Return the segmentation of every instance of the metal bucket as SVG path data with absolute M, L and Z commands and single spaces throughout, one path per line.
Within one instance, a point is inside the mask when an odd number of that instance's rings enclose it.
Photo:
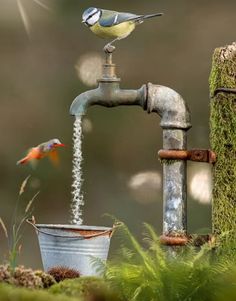
M 97 258 L 101 260 L 106 261 L 108 254 L 110 243 L 110 239 L 112 235 L 114 228 L 105 227 L 89 226 L 73 225 L 33 224 L 32 222 L 28 221 L 35 229 L 38 237 L 44 271 L 48 271 L 52 268 L 59 267 L 64 267 L 76 270 L 83 276 L 97 276 L 101 275 L 101 272 L 97 270 L 92 261 L 93 258 Z

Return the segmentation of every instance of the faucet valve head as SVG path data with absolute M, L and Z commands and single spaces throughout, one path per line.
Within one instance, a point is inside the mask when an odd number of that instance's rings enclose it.
M 112 61 L 112 52 L 105 52 L 105 62 L 103 65 L 103 71 L 102 78 L 97 81 L 99 82 L 120 82 L 120 80 L 116 75 L 116 66 Z

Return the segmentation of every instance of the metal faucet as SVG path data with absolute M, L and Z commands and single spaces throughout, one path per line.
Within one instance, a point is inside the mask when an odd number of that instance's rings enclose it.
M 115 64 L 112 63 L 112 53 L 106 53 L 106 60 L 103 66 L 103 74 L 102 79 L 98 80 L 98 88 L 85 92 L 76 97 L 71 106 L 70 110 L 70 114 L 76 116 L 80 116 L 85 114 L 89 106 L 96 105 L 101 105 L 107 107 L 113 107 L 121 105 L 138 105 L 144 107 L 146 100 L 146 85 L 142 86 L 139 90 L 126 90 L 120 89 L 120 80 L 115 74 Z
M 84 115 L 89 107 L 93 105 L 99 105 L 107 107 L 113 107 L 123 105 L 133 105 L 140 106 L 149 113 L 156 112 L 161 118 L 160 126 L 163 128 L 163 148 L 166 150 L 186 150 L 187 146 L 187 130 L 191 127 L 189 110 L 183 98 L 175 91 L 167 87 L 149 83 L 136 90 L 125 90 L 120 88 L 120 80 L 116 75 L 116 71 L 115 64 L 112 63 L 112 52 L 108 52 L 106 56 L 105 64 L 103 66 L 103 74 L 102 79 L 98 80 L 98 88 L 84 92 L 75 98 L 70 108 L 70 114 L 76 116 L 80 116 Z M 174 235 L 186 235 L 187 229 L 186 213 L 187 209 L 186 200 L 187 202 L 186 181 L 186 161 L 181 160 L 170 163 L 163 162 L 163 235 L 169 236 Z

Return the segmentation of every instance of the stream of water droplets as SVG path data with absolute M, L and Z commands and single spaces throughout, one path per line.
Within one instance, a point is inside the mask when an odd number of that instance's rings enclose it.
M 82 174 L 82 167 L 81 169 L 82 161 L 82 117 L 76 117 L 74 124 L 73 135 L 73 162 L 72 175 L 73 179 L 72 186 L 72 192 L 71 215 L 71 223 L 74 224 L 80 225 L 83 223 L 82 214 L 82 207 L 84 204 L 83 196 L 82 191 L 82 185 L 83 181 Z

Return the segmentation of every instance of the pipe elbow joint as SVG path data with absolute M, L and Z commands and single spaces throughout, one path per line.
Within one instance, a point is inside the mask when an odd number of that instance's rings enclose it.
M 170 88 L 164 86 L 158 85 L 154 85 L 148 82 L 147 89 L 147 109 L 148 113 L 155 112 L 159 114 L 161 118 L 161 122 L 160 124 L 162 128 L 167 129 L 171 128 L 188 130 L 191 126 L 191 122 L 190 113 L 189 109 L 186 103 L 183 99 L 177 92 Z

